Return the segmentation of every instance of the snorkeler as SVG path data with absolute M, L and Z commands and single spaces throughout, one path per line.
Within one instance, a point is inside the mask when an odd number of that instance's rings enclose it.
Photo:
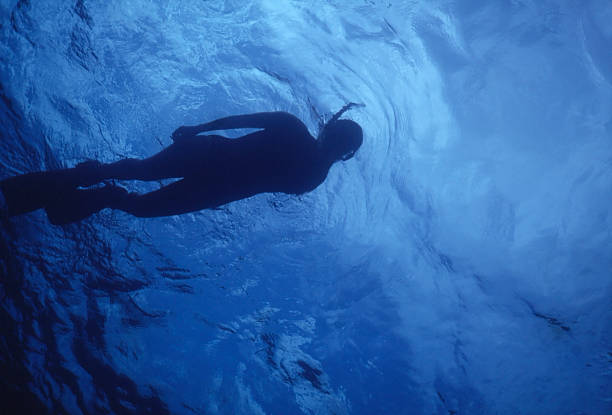
M 195 126 L 181 126 L 172 134 L 173 144 L 151 157 L 144 159 L 125 159 L 109 164 L 92 161 L 83 162 L 72 168 L 25 174 L 0 181 L 0 188 L 6 200 L 8 215 L 15 216 L 43 208 L 52 224 L 64 224 L 81 220 L 105 208 L 118 209 L 138 217 L 155 217 L 181 214 L 219 206 L 264 192 L 279 192 L 296 195 L 312 191 L 324 181 L 332 164 L 337 161 L 350 159 L 362 144 L 363 136 L 361 127 L 355 121 L 339 119 L 342 114 L 356 104 L 351 103 L 346 105 L 327 122 L 316 140 L 309 132 L 307 128 L 297 117 L 285 112 L 269 112 L 232 116 Z M 168 178 L 181 179 L 146 194 L 130 193 L 122 187 L 107 183 L 102 187 L 87 188 L 108 179 L 153 181 Z M 218 135 L 198 135 L 203 132 L 254 127 L 258 130 L 234 140 Z

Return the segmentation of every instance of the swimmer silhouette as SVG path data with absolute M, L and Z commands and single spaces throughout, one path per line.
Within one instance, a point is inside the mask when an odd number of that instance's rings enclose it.
M 105 208 L 117 209 L 139 217 L 154 217 L 175 215 L 216 207 L 261 193 L 276 192 L 299 194 L 311 191 L 324 181 L 332 164 L 337 161 L 351 159 L 362 143 L 362 129 L 355 121 L 339 119 L 342 114 L 356 104 L 351 103 L 344 106 L 324 127 L 316 140 L 298 118 L 286 112 L 269 112 L 232 116 L 195 126 L 182 126 L 172 133 L 173 144 L 151 157 L 144 159 L 125 159 L 109 164 L 103 164 L 97 161 L 86 161 L 72 168 L 25 174 L 0 181 L 0 188 L 6 200 L 8 215 L 13 216 L 44 208 L 51 223 L 64 224 L 81 220 Z M 112 184 L 94 188 L 85 188 L 110 179 L 152 181 L 167 178 L 181 179 L 147 194 L 130 193 L 122 187 Z M 218 135 L 198 135 L 203 132 L 254 127 L 259 130 L 234 140 Z

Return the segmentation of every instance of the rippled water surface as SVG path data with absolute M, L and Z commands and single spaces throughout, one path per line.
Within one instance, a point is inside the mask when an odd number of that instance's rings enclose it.
M 612 5 L 607 1 L 321 1 L 93 1 L 0 1 L 0 177 L 67 166 L 92 157 L 107 162 L 124 157 L 148 157 L 170 144 L 173 129 L 232 114 L 280 110 L 298 115 L 315 134 L 321 121 L 350 101 L 366 104 L 345 114 L 363 126 L 366 140 L 354 160 L 334 165 L 325 183 L 308 195 L 263 194 L 219 209 L 166 218 L 138 219 L 109 209 L 78 224 L 52 227 L 42 211 L 2 220 L 0 244 L 1 285 L 0 403 L 9 413 L 100 414 L 604 414 L 612 413 L 612 25 Z M 159 184 L 123 182 L 132 191 L 147 191 Z

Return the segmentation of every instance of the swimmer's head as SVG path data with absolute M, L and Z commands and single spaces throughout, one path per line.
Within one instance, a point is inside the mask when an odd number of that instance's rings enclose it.
M 321 143 L 321 147 L 329 157 L 334 161 L 342 160 L 345 161 L 352 158 L 363 142 L 363 132 L 361 126 L 357 123 L 351 120 L 335 120 L 325 126 L 319 137 Z

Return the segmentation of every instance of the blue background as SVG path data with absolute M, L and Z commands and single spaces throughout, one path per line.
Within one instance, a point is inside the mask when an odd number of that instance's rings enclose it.
M 173 129 L 233 114 L 277 110 L 293 112 L 316 134 L 319 122 L 350 101 L 367 104 L 346 114 L 364 127 L 365 142 L 354 160 L 334 165 L 324 185 L 307 195 L 264 194 L 214 210 L 168 218 L 140 219 L 107 210 L 78 224 L 54 228 L 42 211 L 1 221 L 0 354 L 2 413 L 143 414 L 607 414 L 612 412 L 612 8 L 610 1 L 407 1 L 310 0 L 110 1 L 2 0 L 0 4 L 0 177 L 67 166 L 91 157 L 108 162 L 124 157 L 148 157 L 170 144 Z M 159 184 L 124 182 L 131 191 L 148 191 Z

